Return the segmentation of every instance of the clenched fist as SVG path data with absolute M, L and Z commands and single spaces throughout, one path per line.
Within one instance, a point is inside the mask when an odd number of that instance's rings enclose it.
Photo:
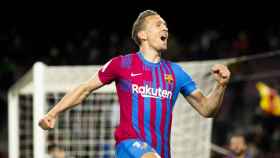
M 229 82 L 230 76 L 230 72 L 228 68 L 224 65 L 220 64 L 215 64 L 212 68 L 212 73 L 216 81 L 221 85 L 225 85 Z
M 48 114 L 46 115 L 39 121 L 39 125 L 42 129 L 47 130 L 53 128 L 54 128 L 55 123 L 56 121 L 56 117 Z

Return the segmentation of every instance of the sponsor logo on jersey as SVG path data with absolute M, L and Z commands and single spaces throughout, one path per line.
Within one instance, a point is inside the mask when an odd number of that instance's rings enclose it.
M 172 92 L 171 91 L 160 88 L 154 88 L 147 86 L 149 85 L 141 86 L 140 86 L 136 84 L 132 84 L 132 93 L 142 94 L 140 95 L 143 97 L 160 98 L 164 98 L 171 99 L 172 95 Z

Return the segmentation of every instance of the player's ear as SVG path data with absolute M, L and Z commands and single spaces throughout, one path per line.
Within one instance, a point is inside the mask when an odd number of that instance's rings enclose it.
M 147 40 L 147 35 L 146 31 L 142 30 L 138 32 L 137 35 L 140 40 L 143 41 Z

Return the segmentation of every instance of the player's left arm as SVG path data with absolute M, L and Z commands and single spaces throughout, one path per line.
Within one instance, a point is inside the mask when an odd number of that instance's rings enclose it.
M 186 96 L 185 97 L 188 102 L 203 116 L 206 117 L 214 117 L 220 109 L 225 91 L 230 78 L 230 71 L 225 65 L 217 64 L 212 67 L 212 74 L 216 81 L 216 82 L 210 94 L 206 96 L 204 96 L 202 92 L 199 90 L 194 90 L 190 95 Z

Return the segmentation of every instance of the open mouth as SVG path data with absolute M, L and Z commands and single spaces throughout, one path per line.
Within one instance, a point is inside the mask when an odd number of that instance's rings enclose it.
M 162 36 L 159 38 L 163 41 L 166 41 L 167 40 L 167 36 Z

